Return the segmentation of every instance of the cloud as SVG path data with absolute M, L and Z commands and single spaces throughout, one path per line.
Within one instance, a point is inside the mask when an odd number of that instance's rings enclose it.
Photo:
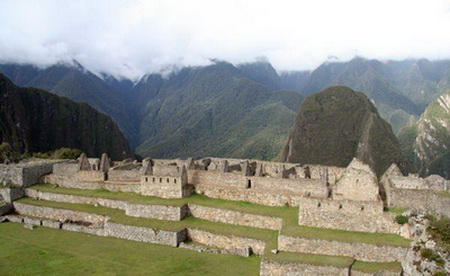
M 216 58 L 236 63 L 251 61 L 258 57 L 267 57 L 278 70 L 313 69 L 332 55 L 345 61 L 356 55 L 381 59 L 426 58 L 437 59 L 450 57 L 450 34 L 447 29 L 450 24 L 450 0 L 399 0 L 359 1 L 355 0 L 273 1 L 252 0 L 248 1 L 227 0 L 209 1 L 152 1 L 98 0 L 64 1 L 54 0 L 32 1 L 0 1 L 0 62 L 12 62 L 31 63 L 41 66 L 47 66 L 56 62 L 75 59 L 92 71 L 136 78 L 145 73 L 159 71 L 173 64 L 180 66 L 207 64 L 210 58 Z

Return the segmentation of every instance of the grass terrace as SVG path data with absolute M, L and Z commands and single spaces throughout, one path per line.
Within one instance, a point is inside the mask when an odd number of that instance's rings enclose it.
M 402 270 L 401 264 L 397 262 L 370 262 L 356 261 L 352 266 L 352 270 L 355 270 L 366 273 L 376 273 L 382 270 L 386 270 L 400 273 Z
M 38 227 L 32 231 L 24 228 L 22 224 L 14 223 L 1 223 L 0 228 L 0 270 L 2 275 L 155 275 L 258 275 L 260 260 L 257 256 L 248 258 L 231 255 L 204 253 L 167 246 L 137 242 L 107 237 L 94 236 L 82 233 L 65 231 L 42 227 Z
M 363 243 L 409 247 L 410 241 L 397 235 L 391 234 L 367 233 L 361 232 L 318 228 L 298 225 L 298 208 L 292 207 L 273 207 L 261 205 L 240 201 L 231 201 L 227 200 L 210 198 L 205 196 L 196 194 L 185 198 L 177 199 L 166 199 L 124 192 L 114 192 L 103 190 L 84 190 L 60 187 L 50 184 L 41 184 L 30 187 L 33 189 L 55 193 L 121 200 L 132 203 L 177 206 L 182 206 L 188 203 L 243 212 L 248 213 L 269 216 L 280 217 L 284 220 L 282 234 L 300 237 L 320 239 L 356 243 Z M 113 221 L 119 216 L 125 225 L 127 221 L 133 223 L 143 219 L 128 217 L 121 210 L 108 209 L 121 214 L 116 214 L 112 220 Z M 175 225 L 184 225 L 183 222 L 198 221 L 205 221 L 193 218 L 187 218 L 180 222 L 168 222 L 156 220 L 149 220 L 158 225 L 163 224 L 172 227 Z M 263 231 L 276 232 L 273 231 L 219 223 L 224 226 L 229 226 L 232 228 L 244 228 L 248 230 L 242 232 L 255 232 Z M 95 207 L 85 204 L 86 212 L 91 212 L 105 207 Z M 221 225 L 217 230 L 223 234 Z M 206 222 L 209 224 L 218 224 L 218 223 Z

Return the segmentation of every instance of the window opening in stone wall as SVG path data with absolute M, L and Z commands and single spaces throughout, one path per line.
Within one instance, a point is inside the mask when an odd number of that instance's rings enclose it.
M 153 178 L 153 182 L 155 182 L 155 178 Z
M 169 178 L 167 178 L 167 183 L 169 183 Z
M 364 206 L 361 206 L 361 211 L 365 210 L 364 209 Z
M 159 179 L 160 183 L 162 183 L 162 178 Z
M 343 204 L 339 204 L 339 209 L 342 209 L 343 206 L 341 205 Z
M 177 179 L 174 179 L 174 183 L 176 184 L 177 183 Z
M 247 182 L 247 189 L 253 188 L 252 187 L 252 183 L 250 179 L 248 179 Z
M 319 202 L 317 206 L 317 207 L 321 207 L 321 203 Z

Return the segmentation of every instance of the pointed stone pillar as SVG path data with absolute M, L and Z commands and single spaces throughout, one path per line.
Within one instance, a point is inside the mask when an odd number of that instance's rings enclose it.
M 108 172 L 108 171 L 110 167 L 110 159 L 106 153 L 103 153 L 101 157 L 100 164 L 100 171 L 104 172 Z
M 82 153 L 79 158 L 79 169 L 82 170 L 91 170 L 91 167 L 88 159 L 86 155 L 87 154 Z

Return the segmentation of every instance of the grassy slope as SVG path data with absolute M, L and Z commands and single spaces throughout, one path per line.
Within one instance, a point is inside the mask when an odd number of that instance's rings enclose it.
M 198 252 L 165 246 L 130 241 L 112 238 L 93 236 L 81 233 L 63 231 L 40 227 L 32 231 L 23 228 L 23 225 L 14 223 L 2 223 L 0 227 L 0 270 L 2 275 L 118 275 L 140 275 L 144 274 L 161 275 L 258 275 L 259 267 L 259 258 L 255 257 L 247 258 L 229 255 L 218 255 Z
M 254 204 L 246 202 L 230 201 L 210 198 L 200 195 L 195 195 L 180 199 L 166 199 L 144 196 L 132 193 L 114 192 L 95 190 L 94 191 L 73 189 L 58 187 L 54 188 L 49 184 L 33 185 L 33 189 L 58 193 L 97 197 L 123 200 L 135 203 L 152 204 L 156 204 L 181 206 L 187 203 L 191 203 L 200 205 L 227 209 L 249 213 L 283 218 L 284 222 L 282 233 L 301 237 L 314 238 L 329 240 L 336 240 L 346 242 L 357 242 L 375 244 L 382 244 L 398 246 L 409 246 L 409 241 L 397 235 L 367 233 L 338 230 L 310 227 L 297 225 L 298 221 L 298 213 L 297 208 L 289 207 L 272 207 Z M 272 231 L 250 228 L 252 232 L 256 233 L 260 232 L 275 232 Z M 94 207 L 87 205 L 88 210 L 96 211 L 104 207 Z M 204 224 L 204 221 L 192 218 L 189 218 L 186 222 L 193 220 L 194 225 L 200 221 Z M 246 229 L 250 227 L 233 226 L 231 228 L 241 229 Z M 122 213 L 122 211 L 105 208 L 106 209 Z M 218 226 L 218 231 L 222 231 L 222 226 Z M 125 216 L 126 219 L 136 219 Z M 22 199 L 26 201 L 31 199 Z M 271 234 L 265 237 L 271 237 Z M 183 221 L 178 223 L 183 224 Z M 32 201 L 39 203 L 39 201 Z

